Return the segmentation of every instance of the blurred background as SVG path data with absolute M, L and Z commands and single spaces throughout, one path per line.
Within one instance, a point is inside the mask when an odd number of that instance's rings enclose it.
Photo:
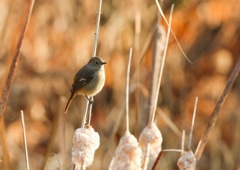
M 1 132 L 5 138 L 0 139 L 0 169 L 3 169 L 3 150 L 7 149 L 10 159 L 11 169 L 25 169 L 24 145 L 22 138 L 22 129 L 20 115 L 20 110 L 24 110 L 30 166 L 31 169 L 59 169 L 58 160 L 68 169 L 72 169 L 71 156 L 72 137 L 75 129 L 80 127 L 85 108 L 86 98 L 81 96 L 76 97 L 70 107 L 68 113 L 64 116 L 64 109 L 70 93 L 73 76 L 88 61 L 92 54 L 98 6 L 98 1 L 90 0 L 40 0 L 36 0 L 31 18 L 22 46 L 19 60 L 8 102 L 1 124 L 5 124 Z M 163 136 L 163 149 L 181 149 L 181 132 L 184 128 L 189 135 L 195 97 L 199 96 L 199 99 L 191 149 L 195 151 L 200 138 L 206 127 L 210 116 L 233 68 L 240 54 L 240 5 L 239 0 L 179 0 L 168 1 L 161 2 L 167 20 L 169 16 L 169 11 L 172 3 L 175 4 L 172 27 L 182 47 L 192 64 L 185 59 L 171 34 L 158 102 L 158 106 L 164 113 L 156 113 L 156 122 Z M 126 72 L 129 49 L 133 46 L 133 58 L 131 70 L 130 101 L 130 131 L 137 139 L 148 121 L 149 94 L 152 66 L 152 54 L 155 28 L 158 21 L 159 13 L 154 1 L 132 0 L 128 1 L 104 0 L 103 2 L 97 54 L 108 63 L 105 67 L 106 77 L 105 87 L 95 98 L 91 126 L 99 133 L 101 142 L 99 148 L 96 152 L 93 165 L 87 169 L 107 169 L 119 140 L 126 130 L 125 123 L 125 94 Z M 198 163 L 197 169 L 239 169 L 240 134 L 240 78 L 238 77 L 221 110 L 216 124 L 201 159 Z M 5 82 L 4 75 L 9 68 L 13 45 L 20 33 L 19 23 L 23 20 L 23 12 L 28 2 L 21 0 L 0 0 L 0 71 L 1 83 Z M 158 168 L 169 170 L 177 169 L 177 160 L 181 154 L 172 152 L 164 154 L 159 163 Z M 162 21 L 163 26 L 167 30 L 166 23 Z M 4 139 L 7 146 L 2 145 Z

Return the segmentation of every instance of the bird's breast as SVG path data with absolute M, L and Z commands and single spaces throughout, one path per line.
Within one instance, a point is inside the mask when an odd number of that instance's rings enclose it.
M 105 73 L 103 65 L 100 70 L 97 73 L 97 74 L 94 79 L 92 79 L 86 86 L 85 85 L 81 91 L 81 93 L 84 92 L 84 94 L 85 94 L 90 97 L 90 96 L 94 96 L 99 93 L 102 89 L 104 85 L 105 81 Z

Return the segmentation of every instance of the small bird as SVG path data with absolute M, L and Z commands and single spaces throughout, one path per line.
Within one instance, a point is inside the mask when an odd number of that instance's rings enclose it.
M 80 69 L 76 74 L 74 77 L 72 87 L 72 89 L 70 93 L 70 97 L 65 108 L 65 113 L 67 113 L 67 111 L 72 101 L 76 95 L 85 95 L 90 102 L 91 102 L 89 98 L 90 97 L 94 96 L 101 91 L 104 85 L 105 81 L 105 77 L 104 64 L 107 64 L 99 57 L 92 57 L 87 64 Z

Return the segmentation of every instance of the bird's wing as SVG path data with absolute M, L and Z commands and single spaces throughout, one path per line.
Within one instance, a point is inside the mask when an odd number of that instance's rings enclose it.
M 93 79 L 94 79 L 94 78 L 96 75 L 96 69 L 94 68 L 92 68 L 88 65 L 86 65 L 78 71 L 74 77 L 74 83 L 80 82 L 84 80 L 87 83 Z
M 82 79 L 78 79 L 80 80 L 74 82 L 72 85 L 71 95 L 72 94 L 76 93 L 74 92 L 80 89 L 86 85 L 87 84 L 87 80 L 83 78 Z
M 88 69 L 88 67 L 84 66 L 86 67 L 84 67 L 78 71 L 74 78 L 74 81 L 72 86 L 72 92 L 70 93 L 74 93 L 73 89 L 74 90 L 75 89 L 77 89 L 75 90 L 80 89 L 86 85 L 97 76 L 97 72 L 93 69 Z
M 85 83 L 87 84 L 88 83 L 96 77 L 97 73 L 94 69 L 90 69 L 88 70 L 86 72 L 86 70 L 82 72 L 80 72 L 81 70 L 75 75 L 74 79 L 74 83 L 81 83 L 85 84 Z

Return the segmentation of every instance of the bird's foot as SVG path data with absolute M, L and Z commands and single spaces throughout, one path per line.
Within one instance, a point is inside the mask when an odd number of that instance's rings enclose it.
M 90 104 L 93 104 L 94 100 L 93 101 L 93 97 L 91 97 L 89 98 L 85 93 L 85 95 L 88 100 Z

